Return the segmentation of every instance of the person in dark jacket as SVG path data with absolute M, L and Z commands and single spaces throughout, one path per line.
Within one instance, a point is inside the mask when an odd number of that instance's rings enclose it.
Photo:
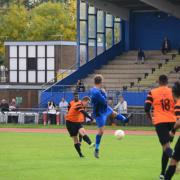
M 165 54 L 166 54 L 171 51 L 171 44 L 170 39 L 169 41 L 167 37 L 165 37 L 163 42 L 162 45 L 162 53 Z
M 9 105 L 5 99 L 2 99 L 0 106 L 1 112 L 3 113 L 9 111 Z
M 144 51 L 140 48 L 138 52 L 137 63 L 139 63 L 139 62 L 143 64 L 144 64 L 145 56 L 145 55 Z

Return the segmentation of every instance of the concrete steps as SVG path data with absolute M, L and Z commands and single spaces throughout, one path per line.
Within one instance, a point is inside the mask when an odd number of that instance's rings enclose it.
M 83 80 L 85 85 L 89 87 L 93 86 L 94 84 L 93 80 L 94 74 L 102 74 L 105 79 L 104 80 L 105 86 L 107 90 L 121 90 L 125 87 L 132 91 L 147 90 L 151 89 L 153 87 L 157 86 L 157 80 L 159 75 L 163 74 L 167 74 L 169 77 L 169 81 L 170 85 L 174 85 L 172 84 L 180 77 L 178 74 L 174 73 L 173 72 L 175 66 L 180 65 L 180 56 L 177 55 L 173 60 L 171 56 L 178 53 L 175 51 L 167 55 L 161 55 L 163 54 L 159 51 L 145 51 L 146 57 L 147 57 L 144 64 L 137 64 L 136 60 L 137 56 L 137 51 L 131 51 L 127 53 L 125 53 L 121 56 L 116 57 L 113 61 L 111 61 L 106 65 L 102 66 L 101 69 L 99 69 L 95 70 L 93 74 L 89 74 L 89 76 Z

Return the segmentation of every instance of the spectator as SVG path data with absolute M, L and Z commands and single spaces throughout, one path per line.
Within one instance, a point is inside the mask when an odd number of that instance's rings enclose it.
M 53 101 L 49 101 L 51 102 L 48 102 L 48 124 L 56 124 L 56 110 L 55 103 Z
M 16 111 L 17 110 L 17 106 L 16 99 L 13 98 L 11 102 L 9 107 L 9 111 Z M 8 117 L 8 121 L 12 122 L 13 123 L 18 123 L 18 116 L 13 116 L 13 114 L 10 114 L 12 115 Z
M 166 54 L 171 51 L 171 46 L 170 39 L 169 41 L 167 37 L 165 37 L 163 42 L 162 45 L 162 53 L 165 54 Z
M 118 103 L 114 108 L 114 110 L 117 110 L 119 114 L 121 114 L 126 115 L 127 113 L 127 102 L 125 101 L 123 96 L 120 96 L 119 102 Z
M 144 51 L 140 48 L 138 52 L 137 61 L 137 63 L 141 63 L 144 64 L 145 56 L 145 55 Z
M 16 111 L 17 108 L 16 99 L 13 98 L 10 104 L 9 109 L 11 111 Z
M 9 105 L 5 99 L 2 99 L 0 106 L 1 111 L 2 113 L 10 111 L 9 110 Z
M 61 123 L 64 123 L 66 113 L 67 113 L 68 106 L 68 102 L 63 98 L 62 98 L 59 104 L 60 111 L 61 113 L 60 112 L 61 116 Z
M 76 90 L 78 92 L 84 92 L 85 91 L 85 87 L 83 82 L 81 81 L 83 80 L 79 80 L 77 81 Z
M 176 66 L 174 69 L 177 74 L 180 70 L 180 66 Z
M 123 96 L 120 96 L 118 104 L 114 107 L 114 111 L 115 110 L 119 111 L 117 112 L 125 116 L 126 118 L 128 114 L 129 117 L 128 113 L 127 115 L 127 101 L 125 101 Z M 124 126 L 125 126 L 124 122 L 123 125 Z M 119 123 L 118 121 L 117 123 Z
M 114 117 L 109 116 L 107 120 L 107 124 L 110 125 L 115 126 L 116 125 L 115 122 Z M 108 100 L 108 104 L 112 109 L 113 107 L 113 98 L 111 97 L 110 96 Z

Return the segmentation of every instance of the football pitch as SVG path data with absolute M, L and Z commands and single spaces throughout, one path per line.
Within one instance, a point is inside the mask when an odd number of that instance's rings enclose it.
M 67 134 L 27 133 L 4 132 L 0 132 L 0 180 L 85 180 L 114 180 L 118 179 L 125 180 L 157 180 L 160 172 L 161 149 L 156 136 L 152 135 L 148 136 L 127 135 L 123 140 L 118 140 L 112 135 L 106 135 L 103 137 L 100 154 L 100 159 L 95 159 L 93 156 L 93 149 L 90 149 L 84 142 L 82 145 L 82 150 L 86 158 L 81 159 L 77 156 L 70 138 Z M 180 174 L 175 174 L 174 180 L 180 179 Z M 94 140 L 96 135 L 89 135 Z

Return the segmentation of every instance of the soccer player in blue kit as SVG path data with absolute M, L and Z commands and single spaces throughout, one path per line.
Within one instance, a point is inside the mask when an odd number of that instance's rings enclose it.
M 111 116 L 116 119 L 119 120 L 124 123 L 128 123 L 130 115 L 127 117 L 124 116 L 120 114 L 117 114 L 107 103 L 107 95 L 105 91 L 102 87 L 103 87 L 103 76 L 101 75 L 96 75 L 94 78 L 94 87 L 90 89 L 90 95 L 93 108 L 93 114 L 96 121 L 96 123 L 98 127 L 98 131 L 96 136 L 96 140 L 94 156 L 97 158 L 99 158 L 99 148 L 102 136 L 104 132 L 104 127 L 106 123 L 107 118 L 110 116 Z

